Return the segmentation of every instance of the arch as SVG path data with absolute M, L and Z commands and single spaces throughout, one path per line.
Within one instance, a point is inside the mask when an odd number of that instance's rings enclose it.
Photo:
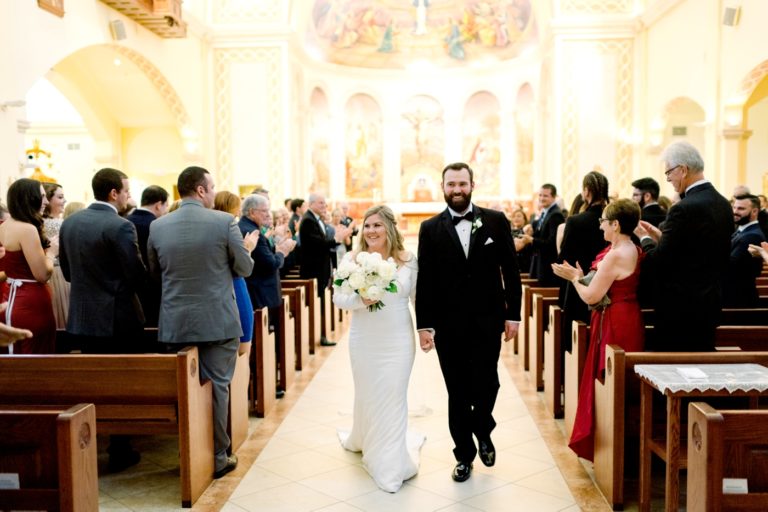
M 495 95 L 487 91 L 480 91 L 473 94 L 465 104 L 462 126 L 462 152 L 463 158 L 474 171 L 475 190 L 479 196 L 500 196 L 500 186 L 499 165 L 501 160 L 500 127 L 500 102 Z
M 514 122 L 515 126 L 517 154 L 517 160 L 514 172 L 516 177 L 516 183 L 515 196 L 527 196 L 533 192 L 533 181 L 532 177 L 534 156 L 534 135 L 536 111 L 536 106 L 533 88 L 530 83 L 526 82 L 519 89 L 516 97 Z
M 765 60 L 748 72 L 741 82 L 737 93 L 739 98 L 743 98 L 745 102 L 750 98 L 766 76 L 768 76 L 768 60 Z
M 331 132 L 329 104 L 325 91 L 319 87 L 315 87 L 311 92 L 309 100 L 309 137 L 311 166 L 312 170 L 311 181 L 309 188 L 310 192 L 330 193 L 330 172 L 331 166 L 330 143 L 328 136 Z
M 428 95 L 417 95 L 412 97 L 405 103 L 400 115 L 400 153 L 401 171 L 400 196 L 408 201 L 436 201 L 439 197 L 439 186 L 434 180 L 434 176 L 439 176 L 443 166 L 445 141 L 444 124 L 444 109 L 438 100 Z
M 383 160 L 382 111 L 380 106 L 373 97 L 366 94 L 356 94 L 349 98 L 345 107 L 345 160 L 346 188 L 345 197 L 350 198 L 371 199 L 375 201 L 381 201 L 383 182 Z

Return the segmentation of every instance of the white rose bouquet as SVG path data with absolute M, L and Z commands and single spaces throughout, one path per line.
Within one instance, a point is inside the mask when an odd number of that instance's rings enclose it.
M 397 285 L 394 278 L 397 268 L 395 261 L 391 257 L 385 260 L 377 253 L 360 252 L 355 256 L 351 253 L 347 253 L 342 260 L 334 274 L 333 284 L 342 293 L 349 294 L 356 293 L 365 299 L 378 301 L 368 306 L 368 311 L 376 311 L 385 306 L 380 301 L 385 292 L 397 293 Z

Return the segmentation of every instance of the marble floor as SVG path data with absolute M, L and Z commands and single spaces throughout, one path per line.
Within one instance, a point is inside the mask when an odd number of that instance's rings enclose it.
M 499 366 L 501 387 L 494 414 L 498 424 L 493 436 L 497 451 L 497 465 L 488 469 L 477 460 L 471 480 L 458 484 L 449 477 L 454 463 L 447 423 L 447 399 L 436 355 L 417 352 L 409 391 L 409 427 L 428 435 L 421 452 L 420 472 L 395 495 L 379 490 L 361 465 L 360 455 L 343 450 L 338 441 L 335 429 L 351 427 L 353 390 L 346 335 L 335 348 L 319 348 L 309 367 L 266 419 L 252 419 L 250 437 L 239 451 L 240 465 L 234 472 L 213 483 L 196 504 L 193 510 L 236 512 L 321 511 L 506 511 L 593 511 L 610 510 L 581 463 L 565 445 L 561 423 L 553 420 L 512 353 L 512 343 L 504 345 Z M 100 477 L 100 510 L 170 511 L 179 509 L 178 459 L 175 438 L 152 437 L 135 439 L 134 445 L 143 453 L 142 463 L 124 473 Z M 102 454 L 100 469 L 106 462 Z

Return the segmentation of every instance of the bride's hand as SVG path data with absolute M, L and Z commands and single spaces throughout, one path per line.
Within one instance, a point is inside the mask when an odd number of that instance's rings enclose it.
M 380 301 L 378 300 L 374 300 L 363 298 L 361 296 L 362 301 L 365 306 L 370 306 Z

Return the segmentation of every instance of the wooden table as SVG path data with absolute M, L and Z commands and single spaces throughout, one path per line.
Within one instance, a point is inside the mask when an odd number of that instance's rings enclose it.
M 731 397 L 768 395 L 768 368 L 755 364 L 641 364 L 634 368 L 641 382 L 640 457 L 639 493 L 640 511 L 646 512 L 650 510 L 651 486 L 651 454 L 655 453 L 666 462 L 665 507 L 666 512 L 677 511 L 679 507 L 679 470 L 686 465 L 686 450 L 681 447 L 681 400 L 685 398 L 695 398 L 721 396 Z M 652 435 L 653 394 L 654 390 L 666 396 L 667 419 L 666 424 L 666 440 L 654 439 Z M 691 371 L 700 372 L 700 376 L 692 375 Z

